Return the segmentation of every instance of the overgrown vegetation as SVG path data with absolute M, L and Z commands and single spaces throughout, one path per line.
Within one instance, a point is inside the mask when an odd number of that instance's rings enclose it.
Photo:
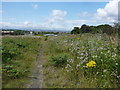
M 118 65 L 119 60 L 118 55 L 118 42 L 119 38 L 116 36 L 110 36 L 106 34 L 93 34 L 87 33 L 89 34 L 75 35 L 70 35 L 54 37 L 49 37 L 47 41 L 47 42 L 44 43 L 45 46 L 43 56 L 43 62 L 44 60 L 43 67 L 43 73 L 44 77 L 43 78 L 44 82 L 43 83 L 43 87 L 54 88 L 99 88 L 97 87 L 104 88 L 112 88 L 119 87 L 119 79 L 120 81 Z M 60 57 L 57 55 L 65 53 L 67 56 L 67 60 L 66 64 L 59 62 L 60 58 Z M 56 57 L 52 59 L 54 63 L 54 64 L 51 65 L 51 57 Z M 63 64 L 63 66 L 61 67 L 55 67 L 61 65 Z
M 28 77 L 32 70 L 33 69 L 36 58 L 40 45 L 40 38 L 36 38 L 22 37 L 3 37 L 2 46 L 2 84 L 3 88 L 16 88 L 25 87 L 23 86 L 27 83 Z
M 54 66 L 56 67 L 60 67 L 64 65 L 65 63 L 66 65 L 67 60 L 67 56 L 64 54 L 57 54 L 59 55 L 55 55 L 51 57 L 51 61 Z
M 42 60 L 41 62 L 43 74 L 43 80 L 42 87 L 45 88 L 99 88 L 113 88 L 120 87 L 120 80 L 119 59 L 119 47 L 120 49 L 119 42 L 120 38 L 119 35 L 120 27 L 116 25 L 114 26 L 107 25 L 91 26 L 84 25 L 80 27 L 82 28 L 76 27 L 71 31 L 72 35 L 59 35 L 55 37 L 53 36 L 41 36 L 42 40 L 42 42 L 39 38 L 35 38 L 19 37 L 16 38 L 12 37 L 3 37 L 3 45 L 2 50 L 3 62 L 2 66 L 3 80 L 3 87 L 23 87 L 26 82 L 28 79 L 27 77 L 34 68 L 35 64 L 35 59 L 38 52 L 40 43 L 41 43 L 43 47 Z

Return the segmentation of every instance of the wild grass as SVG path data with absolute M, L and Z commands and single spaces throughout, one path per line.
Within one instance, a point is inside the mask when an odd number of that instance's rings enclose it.
M 118 42 L 119 38 L 116 36 L 111 36 L 104 34 L 83 34 L 79 35 L 71 35 L 52 37 L 48 37 L 47 39 L 44 43 L 44 50 L 43 57 L 44 61 L 43 68 L 43 76 L 44 74 L 43 81 L 44 79 L 43 87 L 54 88 L 99 88 L 97 87 L 104 88 L 112 88 L 119 87 L 119 82 L 118 63 L 119 58 L 118 57 Z M 57 67 L 51 64 L 51 56 L 56 56 L 56 57 L 60 54 L 66 54 L 67 56 L 67 62 L 65 66 L 63 67 Z M 96 64 L 92 66 L 92 64 L 87 67 L 87 63 L 88 63 L 92 61 L 96 63 Z
M 23 37 L 3 37 L 2 42 L 2 87 L 5 88 L 20 88 L 27 87 L 24 85 L 29 82 L 29 78 L 28 77 L 32 74 L 30 73 L 34 70 L 35 64 L 35 62 L 38 52 L 41 42 L 40 38 Z
M 42 43 L 43 48 L 42 59 L 43 79 L 42 88 L 114 88 L 119 87 L 119 84 L 120 76 L 118 67 L 119 63 L 119 55 L 118 50 L 119 46 L 118 43 L 119 39 L 118 36 L 112 36 L 104 34 L 82 34 L 78 35 L 74 35 L 54 36 L 43 37 L 39 38 L 17 37 L 16 38 L 12 37 L 8 38 L 7 37 L 3 37 L 2 60 L 3 61 L 2 68 L 3 80 L 2 85 L 3 83 L 3 88 L 19 88 L 24 87 L 25 84 L 29 82 L 28 76 L 30 76 L 32 71 L 34 70 L 36 57 L 40 46 Z

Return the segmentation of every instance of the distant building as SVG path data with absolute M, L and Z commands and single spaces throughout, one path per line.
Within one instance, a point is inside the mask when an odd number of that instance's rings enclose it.
M 55 34 L 44 34 L 44 36 L 58 36 Z
M 14 31 L 2 31 L 2 35 L 13 35 L 14 33 Z
M 33 35 L 33 32 L 31 30 L 28 35 Z
M 31 30 L 30 34 L 32 35 L 33 33 Z

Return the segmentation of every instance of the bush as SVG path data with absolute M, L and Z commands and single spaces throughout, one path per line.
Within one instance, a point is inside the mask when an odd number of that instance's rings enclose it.
M 3 63 L 7 63 L 11 61 L 14 57 L 18 56 L 20 53 L 17 48 L 12 48 L 8 49 L 4 47 L 3 46 L 2 53 L 2 59 Z
M 52 56 L 51 59 L 52 64 L 56 67 L 60 67 L 66 64 L 67 60 L 67 56 L 64 54 L 57 54 L 59 55 Z
M 45 41 L 49 40 L 48 39 L 48 36 L 45 36 Z

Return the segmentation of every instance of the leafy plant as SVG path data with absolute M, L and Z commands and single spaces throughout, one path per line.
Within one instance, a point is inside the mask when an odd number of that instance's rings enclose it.
M 51 57 L 51 61 L 54 66 L 56 67 L 60 67 L 64 65 L 65 63 L 66 65 L 67 60 L 67 56 L 64 54 L 57 54 L 59 55 L 55 55 Z
M 10 78 L 19 78 L 24 76 L 28 73 L 26 72 L 30 72 L 27 70 L 20 70 L 13 67 L 15 66 L 11 65 L 4 65 L 3 63 L 2 72 L 3 70 L 3 75 L 8 76 Z
M 3 79 L 2 84 L 3 88 L 9 87 L 7 88 L 13 87 L 11 88 L 23 87 L 23 84 L 25 84 L 27 80 L 26 79 L 28 78 L 26 78 L 29 74 L 32 68 L 32 65 L 30 65 L 35 63 L 33 63 L 36 58 L 36 54 L 37 55 L 40 44 L 40 39 L 38 38 L 21 37 L 20 37 L 3 37 L 2 44 L 2 46 L 0 47 L 2 55 L 2 77 Z M 35 42 L 37 43 L 32 43 Z

